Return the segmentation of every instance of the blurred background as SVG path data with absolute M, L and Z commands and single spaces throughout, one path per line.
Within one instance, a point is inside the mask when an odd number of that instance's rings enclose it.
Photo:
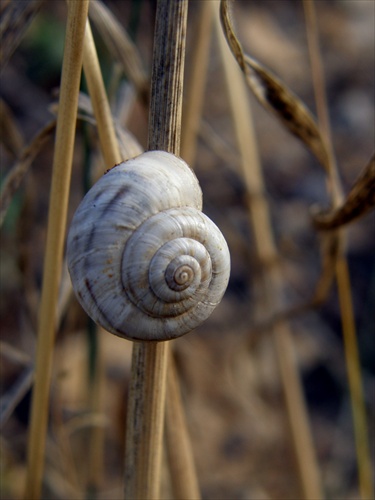
M 206 86 L 194 168 L 203 190 L 204 211 L 219 226 L 228 241 L 232 263 L 230 283 L 223 301 L 206 323 L 191 333 L 173 342 L 185 408 L 203 499 L 300 499 L 301 494 L 272 335 L 269 330 L 270 314 L 253 307 L 261 301 L 256 284 L 259 270 L 249 218 L 245 188 L 218 43 L 213 33 L 205 76 Z M 102 429 L 104 453 L 100 457 L 97 498 L 121 498 L 127 392 L 131 355 L 131 343 L 99 331 L 103 359 L 100 407 L 93 412 L 90 370 L 96 331 L 69 291 L 69 279 L 64 270 L 54 364 L 44 486 L 46 498 L 77 498 L 89 482 L 90 433 L 93 428 Z M 0 363 L 2 406 L 1 448 L 1 499 L 19 499 L 23 488 L 33 357 L 35 349 L 53 153 L 53 134 L 49 135 L 14 196 L 1 230 L 1 340 Z M 311 208 L 329 206 L 324 170 L 305 148 L 255 101 L 249 89 L 249 99 L 275 239 L 284 283 L 286 308 L 301 304 L 311 299 L 322 267 L 321 238 L 311 224 Z M 326 499 L 359 499 L 354 435 L 337 291 L 334 285 L 323 304 L 290 318 L 290 325 Z M 367 0 L 320 0 L 316 5 L 334 147 L 343 188 L 346 194 L 373 152 L 375 135 L 374 91 L 375 59 L 374 49 L 375 3 Z M 65 31 L 66 9 L 64 2 L 43 2 L 21 41 L 1 71 L 0 92 L 2 112 L 10 115 L 19 133 L 17 149 L 10 146 L 10 128 L 2 125 L 0 157 L 2 181 L 16 162 L 20 152 L 52 118 L 60 79 Z M 234 3 L 235 26 L 244 49 L 278 75 L 315 114 L 314 96 L 302 2 L 293 0 L 247 0 Z M 346 241 L 366 407 L 368 413 L 370 448 L 374 464 L 375 362 L 374 308 L 375 300 L 374 216 L 373 212 L 348 227 Z M 104 77 L 115 115 L 144 149 L 147 144 L 147 107 L 134 97 L 132 87 L 93 24 L 93 31 Z M 115 0 L 104 2 L 133 39 L 147 75 L 151 70 L 155 1 Z M 69 220 L 92 179 L 110 167 L 102 162 L 95 128 L 86 122 L 78 120 L 69 213 Z M 190 1 L 187 40 L 186 81 L 192 71 L 194 45 L 199 24 L 199 1 Z M 165 498 L 172 498 L 166 471 L 163 489 Z M 83 79 L 82 92 L 88 93 Z

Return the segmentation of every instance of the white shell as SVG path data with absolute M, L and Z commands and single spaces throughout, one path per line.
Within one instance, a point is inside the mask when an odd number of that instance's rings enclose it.
M 203 322 L 211 313 L 220 301 L 228 284 L 230 268 L 230 257 L 226 241 L 215 224 L 200 211 L 202 207 L 202 196 L 199 184 L 194 174 L 184 161 L 172 154 L 160 151 L 151 151 L 116 166 L 103 176 L 84 197 L 75 214 L 68 234 L 67 253 L 68 266 L 74 289 L 80 303 L 90 317 L 107 330 L 119 336 L 134 340 L 168 340 L 185 334 Z

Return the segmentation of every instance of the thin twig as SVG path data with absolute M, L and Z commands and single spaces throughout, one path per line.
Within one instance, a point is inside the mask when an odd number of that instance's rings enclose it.
M 57 125 L 48 221 L 47 238 L 39 321 L 35 380 L 32 403 L 28 450 L 28 464 L 24 499 L 36 499 L 40 497 L 44 460 L 44 454 L 47 426 L 49 393 L 52 368 L 52 355 L 55 335 L 56 311 L 62 263 L 70 182 L 76 123 L 76 119 L 83 50 L 83 42 L 89 1 L 84 0 L 80 2 L 68 1 L 68 15 L 62 71 L 60 102 Z

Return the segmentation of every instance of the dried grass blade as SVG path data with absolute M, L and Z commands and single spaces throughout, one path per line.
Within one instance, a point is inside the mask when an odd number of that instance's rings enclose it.
M 40 498 L 44 461 L 44 453 L 47 429 L 49 393 L 52 368 L 52 355 L 55 335 L 56 311 L 64 245 L 67 211 L 75 135 L 75 130 L 78 96 L 81 73 L 84 34 L 89 2 L 85 0 L 78 2 L 69 0 L 64 55 L 61 80 L 60 110 L 58 116 L 48 219 L 46 250 L 44 265 L 42 293 L 39 318 L 35 381 L 33 392 L 28 448 L 28 464 L 24 499 Z
M 123 27 L 115 18 L 112 12 L 99 0 L 95 0 L 90 2 L 89 14 L 91 19 L 100 33 L 108 49 L 115 59 L 120 62 L 124 69 L 125 73 L 136 87 L 140 95 L 145 98 L 148 94 L 148 86 L 149 80 L 141 60 L 140 54 Z
M 313 223 L 317 229 L 326 230 L 331 230 L 350 223 L 368 213 L 375 205 L 375 153 L 356 181 L 343 204 L 337 208 L 325 213 L 323 212 L 313 215 Z
M 1 187 L 0 200 L 0 228 L 3 222 L 10 204 L 13 198 L 26 174 L 31 164 L 47 140 L 54 130 L 57 122 L 53 120 L 45 126 L 24 150 L 21 154 L 20 158 L 14 165 L 6 177 Z
M 263 300 L 258 302 L 255 306 L 258 315 L 280 310 L 284 307 L 283 301 L 284 291 L 283 277 L 279 267 L 274 265 L 278 258 L 278 252 L 274 239 L 268 203 L 264 195 L 265 188 L 261 166 L 257 151 L 256 140 L 247 97 L 245 83 L 227 48 L 221 32 L 218 18 L 216 18 L 217 31 L 224 67 L 238 145 L 241 156 L 241 164 L 245 183 L 249 197 L 249 216 L 254 236 L 257 258 L 262 267 L 257 284 L 263 293 Z M 289 326 L 285 321 L 279 320 L 272 325 L 272 331 L 276 357 L 279 366 L 291 435 L 298 466 L 303 498 L 317 500 L 323 498 L 320 481 L 320 477 L 301 380 L 295 360 L 293 340 Z
M 1 41 L 0 48 L 0 66 L 2 70 L 19 44 L 23 37 L 27 29 L 40 8 L 43 0 L 29 0 L 21 2 L 11 1 L 2 1 L 0 12 L 0 37 Z
M 265 108 L 274 113 L 289 131 L 303 142 L 324 168 L 328 171 L 329 167 L 329 155 L 324 140 L 316 123 L 311 113 L 299 98 L 282 82 L 267 69 L 253 58 L 245 54 L 239 41 L 234 31 L 228 0 L 222 0 L 220 10 L 222 27 L 229 46 L 243 73 L 249 86 L 259 101 Z
M 184 500 L 188 499 L 197 500 L 201 498 L 195 466 L 192 448 L 187 426 L 179 383 L 178 374 L 173 355 L 171 350 L 167 378 L 166 422 L 165 429 L 168 459 L 171 475 L 171 480 L 173 487 L 173 495 L 175 500 Z
M 212 6 L 209 2 L 200 2 L 196 16 L 194 30 L 195 35 L 193 51 L 186 91 L 184 98 L 183 113 L 183 131 L 181 139 L 181 157 L 193 168 L 195 160 L 197 145 L 197 135 L 200 125 L 204 93 L 208 68 L 209 49 L 211 40 L 213 11 Z
M 94 41 L 89 21 L 86 22 L 86 30 L 84 42 L 84 50 L 83 67 L 97 123 L 99 137 L 102 152 L 107 168 L 111 167 L 121 162 L 120 150 L 116 136 L 111 112 L 104 85 Z
M 346 363 L 352 408 L 358 470 L 359 489 L 362 498 L 372 498 L 374 491 L 373 480 L 371 470 L 371 462 L 366 417 L 366 411 L 362 387 L 361 367 L 356 336 L 356 331 L 352 299 L 350 278 L 348 266 L 345 256 L 341 254 L 335 264 L 336 277 L 342 324 L 342 328 Z M 338 209 L 342 202 L 342 191 L 332 145 L 330 124 L 324 78 L 324 73 L 319 43 L 317 19 L 314 0 L 303 0 L 306 17 L 306 26 L 317 106 L 321 129 L 327 141 L 330 153 L 330 161 L 328 173 L 329 188 L 333 209 Z M 344 227 L 336 232 L 339 238 L 344 236 Z

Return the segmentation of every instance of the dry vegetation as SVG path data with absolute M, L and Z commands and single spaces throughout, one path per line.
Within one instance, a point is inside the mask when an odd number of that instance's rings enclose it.
M 202 498 L 212 499 L 302 499 L 299 475 L 303 456 L 296 460 L 284 397 L 288 382 L 280 376 L 278 346 L 275 316 L 293 310 L 282 322 L 287 325 L 304 391 L 324 497 L 347 500 L 359 498 L 358 469 L 345 348 L 337 286 L 333 282 L 322 303 L 298 309 L 312 299 L 327 256 L 327 238 L 313 226 L 312 208 L 328 208 L 332 200 L 327 185 L 327 174 L 315 157 L 254 99 L 249 89 L 239 107 L 251 110 L 257 149 L 264 185 L 263 202 L 270 212 L 270 226 L 278 252 L 271 261 L 262 258 L 262 243 L 253 232 L 264 212 L 256 212 L 257 198 L 249 193 L 249 179 L 243 174 L 244 156 L 238 143 L 220 46 L 213 28 L 207 61 L 196 79 L 206 80 L 195 153 L 183 148 L 200 181 L 204 197 L 204 211 L 222 230 L 230 246 L 232 265 L 230 284 L 221 304 L 205 324 L 173 343 L 175 357 Z M 1 498 L 13 500 L 23 496 L 33 365 L 36 344 L 54 144 L 53 138 L 66 18 L 66 2 L 43 2 L 21 40 L 3 35 L 14 50 L 1 68 L 1 134 L 0 155 L 2 181 L 16 165 L 15 187 L 2 197 L 11 201 L 1 229 L 1 442 Z M 132 344 L 100 330 L 101 377 L 93 376 L 96 343 L 95 329 L 71 294 L 69 278 L 64 267 L 60 293 L 45 455 L 43 498 L 122 498 L 122 486 L 126 409 Z M 374 92 L 374 2 L 365 0 L 319 1 L 316 6 L 333 146 L 345 196 L 373 154 L 375 133 Z M 117 125 L 123 157 L 132 157 L 147 146 L 148 92 L 151 67 L 155 5 L 151 1 L 115 0 L 104 2 L 133 39 L 138 55 L 128 59 L 125 45 L 113 49 L 93 14 L 91 22 L 105 84 Z M 289 0 L 261 1 L 237 1 L 233 10 L 237 35 L 245 50 L 280 77 L 316 115 L 313 79 L 310 65 L 303 3 Z M 349 268 L 367 422 L 374 422 L 375 357 L 374 314 L 375 295 L 374 214 L 369 213 L 346 226 L 344 250 Z M 74 151 L 68 222 L 88 186 L 108 168 L 101 153 L 91 105 L 82 94 Z M 202 2 L 191 1 L 189 7 L 184 88 L 188 96 L 197 60 L 194 55 L 202 14 Z M 162 498 L 174 498 L 166 460 L 163 467 Z M 263 277 L 273 284 L 274 271 L 283 284 L 269 295 Z M 368 444 L 374 464 L 374 428 L 369 426 Z M 185 102 L 183 118 L 188 116 L 190 102 Z M 83 78 L 81 92 L 87 94 L 87 86 Z M 332 270 L 336 261 L 328 259 Z M 38 144 L 32 140 L 41 133 Z M 112 35 L 119 41 L 112 24 Z

